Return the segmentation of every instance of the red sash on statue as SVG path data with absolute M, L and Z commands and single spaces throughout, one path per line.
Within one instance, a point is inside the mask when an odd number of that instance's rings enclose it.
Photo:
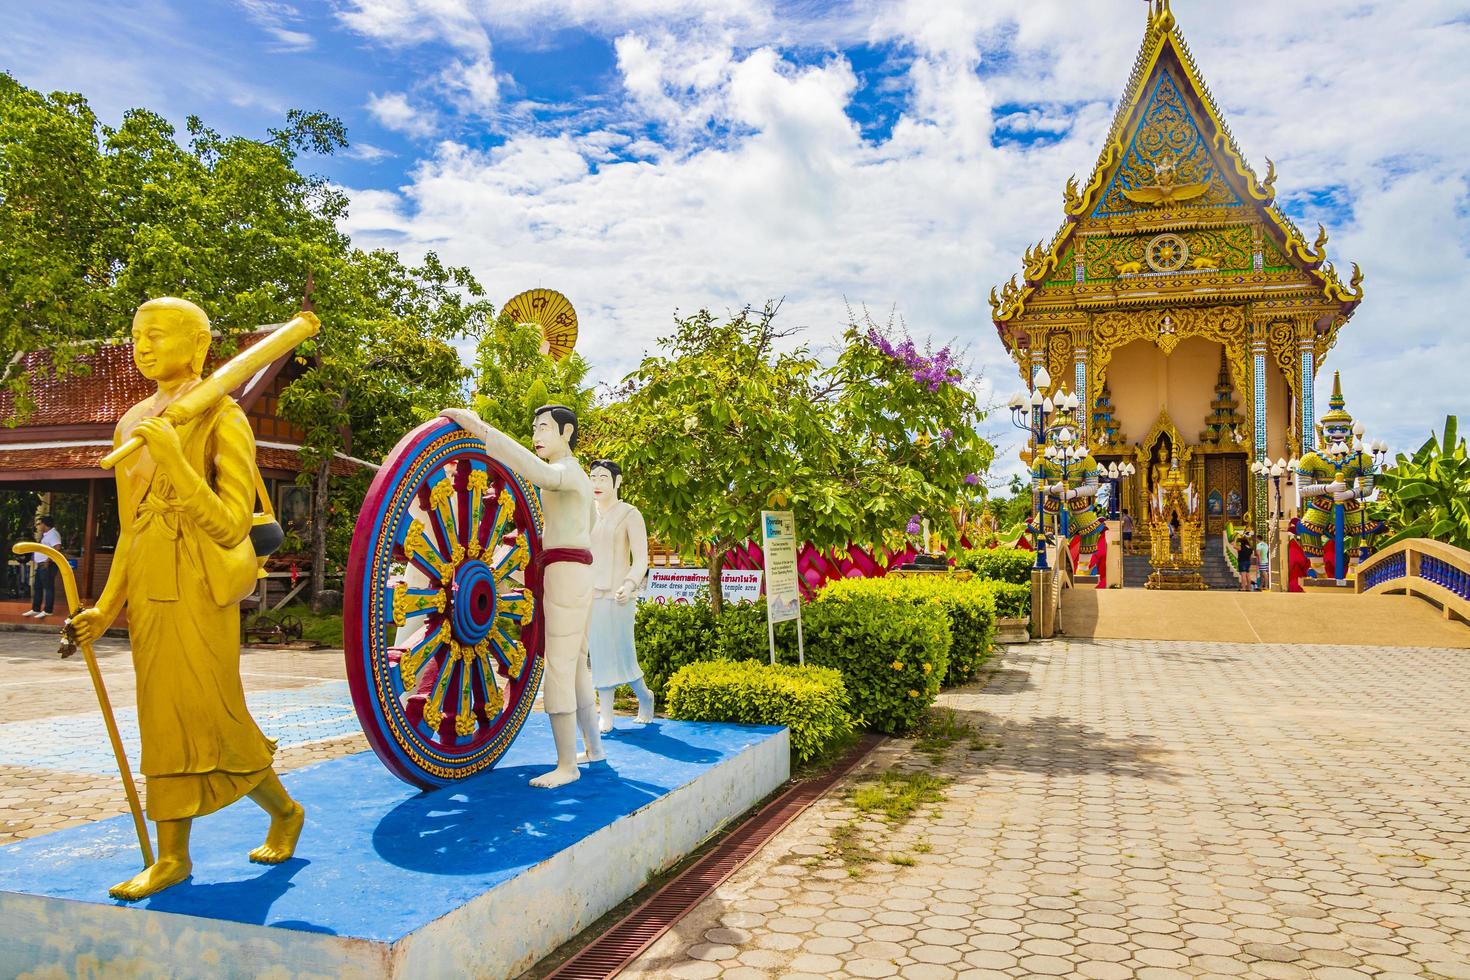
M 526 583 L 539 603 L 543 600 L 544 573 L 547 566 L 563 562 L 591 565 L 593 560 L 591 550 L 583 548 L 552 548 L 542 550 L 528 566 L 526 574 Z M 544 656 L 545 652 L 545 614 L 536 618 L 535 648 Z

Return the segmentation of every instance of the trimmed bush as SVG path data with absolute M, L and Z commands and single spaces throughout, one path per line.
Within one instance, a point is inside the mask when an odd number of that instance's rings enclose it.
M 765 601 L 745 602 L 727 604 L 718 620 L 712 658 L 735 660 L 750 660 L 769 661 L 769 642 Z M 789 662 L 796 663 L 795 623 L 783 623 L 776 626 L 778 651 L 781 647 L 783 638 L 789 638 L 792 654 Z
M 832 745 L 849 737 L 854 724 L 847 711 L 848 697 L 841 674 L 836 670 L 813 666 L 772 665 L 751 661 L 738 662 L 723 659 L 689 664 L 679 669 L 667 684 L 668 710 L 671 717 L 686 720 L 786 726 L 790 732 L 791 749 L 794 760 L 802 763 L 820 755 Z
M 712 659 L 715 655 L 716 623 L 707 601 L 695 601 L 686 605 L 640 602 L 635 615 L 635 641 L 637 654 L 646 682 L 659 701 L 664 702 L 668 681 L 680 668 L 695 661 Z
M 835 668 L 842 674 L 857 724 L 886 734 L 907 733 L 920 721 L 937 694 L 946 671 L 953 639 L 946 616 L 933 606 L 921 607 L 871 588 L 829 595 L 826 589 L 802 609 L 807 664 Z M 766 661 L 769 657 L 764 605 L 727 606 L 719 621 L 718 651 L 729 659 Z M 795 623 L 780 623 L 776 628 L 778 662 L 791 664 L 798 662 Z
M 977 579 L 977 583 L 988 589 L 993 597 L 997 618 L 1020 619 L 1029 618 L 1031 609 L 1031 584 L 1017 584 L 993 581 L 981 581 Z
M 807 662 L 838 669 L 842 673 L 856 712 L 870 729 L 891 734 L 904 734 L 917 726 L 936 697 L 948 667 L 953 638 L 946 616 L 874 591 L 828 593 L 825 589 L 805 610 Z
M 942 679 L 942 686 L 951 687 L 972 680 L 980 665 L 991 655 L 995 631 L 996 606 L 990 583 L 968 578 L 963 580 L 950 575 L 927 573 L 910 576 L 889 576 L 879 579 L 850 579 L 832 583 L 823 592 L 835 594 L 875 594 L 910 604 L 926 611 L 938 608 L 947 619 L 952 638 L 947 668 Z
M 1035 554 L 1027 549 L 1002 547 L 991 549 L 976 549 L 960 552 L 956 557 L 956 567 L 971 570 L 979 579 L 1016 584 L 1029 584 L 1031 580 L 1031 571 L 1035 561 Z

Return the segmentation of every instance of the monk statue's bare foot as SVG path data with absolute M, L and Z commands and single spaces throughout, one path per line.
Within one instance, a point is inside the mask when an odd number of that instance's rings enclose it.
M 575 766 L 564 768 L 560 766 L 530 780 L 530 785 L 539 788 L 555 788 L 577 780 L 581 775 Z
M 605 758 L 605 753 L 600 747 L 594 752 L 585 751 L 578 753 L 576 760 L 579 765 L 603 761 Z
M 304 824 L 305 810 L 300 804 L 292 800 L 291 809 L 285 815 L 272 818 L 265 843 L 250 852 L 249 858 L 252 862 L 264 864 L 279 864 L 291 858 L 294 854 L 298 840 Z
M 640 712 L 633 720 L 636 724 L 646 725 L 651 723 L 654 721 L 654 717 L 651 712 L 646 714 Z
M 162 856 L 158 861 L 137 875 L 109 889 L 109 896 L 124 901 L 137 901 L 185 880 L 190 876 L 192 869 L 191 861 Z

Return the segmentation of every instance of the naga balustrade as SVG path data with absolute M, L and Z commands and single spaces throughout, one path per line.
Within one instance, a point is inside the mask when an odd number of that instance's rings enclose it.
M 1446 619 L 1457 619 L 1470 624 L 1470 552 L 1432 539 L 1416 538 L 1401 541 L 1385 548 L 1358 564 L 1355 579 L 1355 592 L 1363 594 L 1403 593 L 1424 599 L 1440 607 Z

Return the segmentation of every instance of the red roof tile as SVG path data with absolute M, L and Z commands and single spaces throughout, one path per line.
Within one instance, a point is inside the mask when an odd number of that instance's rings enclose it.
M 30 397 L 35 403 L 35 410 L 17 424 L 16 428 L 69 425 L 113 425 L 132 406 L 155 392 L 155 386 L 138 372 L 133 362 L 131 341 L 95 345 L 76 359 L 87 373 L 70 373 L 58 377 L 52 371 L 52 356 L 49 350 L 34 351 L 24 355 L 19 366 L 30 378 Z M 15 415 L 15 394 L 6 390 L 0 392 L 0 423 Z M 238 350 L 246 349 L 267 335 L 264 330 L 239 337 Z M 211 356 L 206 371 L 221 363 L 221 358 Z
M 78 475 L 82 477 L 99 478 L 108 475 L 98 468 L 100 460 L 110 449 L 110 445 L 62 445 L 40 448 L 7 449 L 0 443 L 0 483 L 24 479 L 23 474 L 47 471 L 96 471 Z M 270 446 L 258 446 L 256 456 L 257 466 L 263 470 L 272 470 L 300 473 L 302 468 L 297 452 Z M 332 461 L 332 473 L 338 476 L 346 476 L 358 471 L 362 465 L 339 456 Z
M 99 460 L 110 450 L 110 445 L 69 445 L 47 448 L 6 449 L 0 446 L 0 473 L 14 473 L 53 470 L 84 470 L 97 469 Z

